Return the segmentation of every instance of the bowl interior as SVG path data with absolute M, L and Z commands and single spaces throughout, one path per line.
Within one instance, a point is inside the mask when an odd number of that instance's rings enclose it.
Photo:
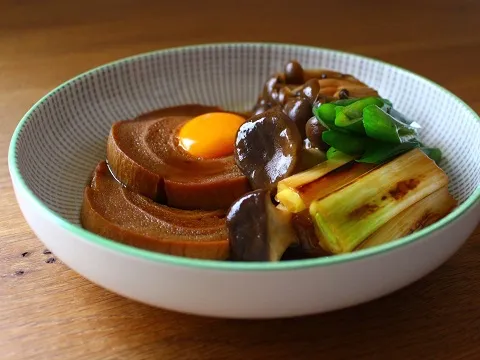
M 18 130 L 12 147 L 14 167 L 30 190 L 53 211 L 73 224 L 79 224 L 79 212 L 87 179 L 97 163 L 105 157 L 106 138 L 112 123 L 118 120 L 128 119 L 158 108 L 187 103 L 199 103 L 217 105 L 234 110 L 246 110 L 252 106 L 267 77 L 282 68 L 285 62 L 295 57 L 307 68 L 328 68 L 352 74 L 378 90 L 383 97 L 389 98 L 397 109 L 422 125 L 421 136 L 425 144 L 441 148 L 445 157 L 441 165 L 451 179 L 451 192 L 462 204 L 480 187 L 480 123 L 476 114 L 460 100 L 439 86 L 412 73 L 378 61 L 345 53 L 309 47 L 274 44 L 219 44 L 174 49 L 145 54 L 106 65 L 79 76 L 57 88 L 42 99 L 26 114 Z

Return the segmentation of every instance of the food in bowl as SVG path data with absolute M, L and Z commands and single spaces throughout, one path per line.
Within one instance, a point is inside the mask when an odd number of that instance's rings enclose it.
M 241 261 L 276 261 L 289 258 L 327 256 L 354 251 L 394 240 L 428 226 L 448 214 L 457 204 L 448 191 L 448 178 L 438 165 L 441 155 L 440 149 L 424 147 L 418 136 L 419 124 L 408 120 L 374 89 L 352 76 L 328 70 L 306 70 L 297 61 L 289 61 L 283 71 L 267 80 L 253 109 L 246 113 L 237 113 L 213 106 L 190 104 L 155 111 L 131 120 L 118 121 L 112 125 L 107 144 L 107 159 L 97 166 L 85 191 L 81 217 L 82 227 L 108 238 L 145 249 L 194 258 Z

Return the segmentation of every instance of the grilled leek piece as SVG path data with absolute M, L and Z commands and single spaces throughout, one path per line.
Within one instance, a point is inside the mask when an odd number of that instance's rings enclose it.
M 309 211 L 316 228 L 321 245 L 327 250 L 335 254 L 350 252 L 387 222 L 414 204 L 432 193 L 448 184 L 448 177 L 435 163 L 419 149 L 414 149 L 356 179 L 355 181 L 323 198 L 311 203 Z
M 301 212 L 309 207 L 312 201 L 320 199 L 348 184 L 363 175 L 374 169 L 376 166 L 372 164 L 360 163 L 354 161 L 350 161 L 326 173 L 318 173 L 319 176 L 307 183 L 302 183 L 298 186 L 284 187 L 279 192 L 276 197 L 279 202 L 289 211 L 295 213 Z M 288 178 L 282 181 L 287 181 L 291 178 Z
M 456 201 L 449 192 L 446 185 L 411 206 L 396 216 L 376 231 L 357 247 L 357 249 L 364 249 L 383 244 L 400 238 L 422 229 L 434 223 L 450 213 L 457 205 Z
M 277 191 L 276 200 L 282 204 L 289 212 L 298 213 L 308 208 L 309 203 L 305 204 L 298 190 L 305 185 L 309 184 L 346 164 L 353 159 L 353 157 L 345 156 L 345 158 L 328 160 L 321 163 L 312 168 L 289 177 L 280 181 L 277 186 Z

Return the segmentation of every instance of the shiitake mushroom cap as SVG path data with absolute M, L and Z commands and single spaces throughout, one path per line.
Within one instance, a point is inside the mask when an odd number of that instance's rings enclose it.
M 266 189 L 259 189 L 246 194 L 236 201 L 231 207 L 228 212 L 226 221 L 229 237 L 230 259 L 234 261 L 279 261 L 288 247 L 297 243 L 297 237 L 291 221 L 291 213 L 276 208 L 271 199 L 271 191 Z
M 301 136 L 295 124 L 280 110 L 276 108 L 254 116 L 242 125 L 239 129 L 236 135 L 234 157 L 237 165 L 243 173 L 248 178 L 253 189 L 271 188 L 279 181 L 293 174 L 303 145 Z

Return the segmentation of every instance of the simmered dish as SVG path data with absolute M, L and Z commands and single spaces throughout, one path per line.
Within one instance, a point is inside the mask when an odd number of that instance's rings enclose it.
M 85 190 L 81 216 L 82 226 L 95 233 L 132 246 L 173 255 L 204 259 L 239 261 L 274 261 L 325 256 L 351 252 L 389 242 L 419 230 L 446 216 L 458 204 L 448 191 L 448 177 L 439 166 L 441 150 L 424 146 L 418 135 L 420 124 L 406 118 L 375 90 L 351 75 L 320 69 L 304 69 L 297 61 L 289 61 L 283 71 L 267 79 L 252 110 L 246 113 L 238 113 L 214 106 L 191 104 L 157 110 L 130 120 L 118 121 L 112 125 L 107 144 L 107 159 L 97 165 Z

